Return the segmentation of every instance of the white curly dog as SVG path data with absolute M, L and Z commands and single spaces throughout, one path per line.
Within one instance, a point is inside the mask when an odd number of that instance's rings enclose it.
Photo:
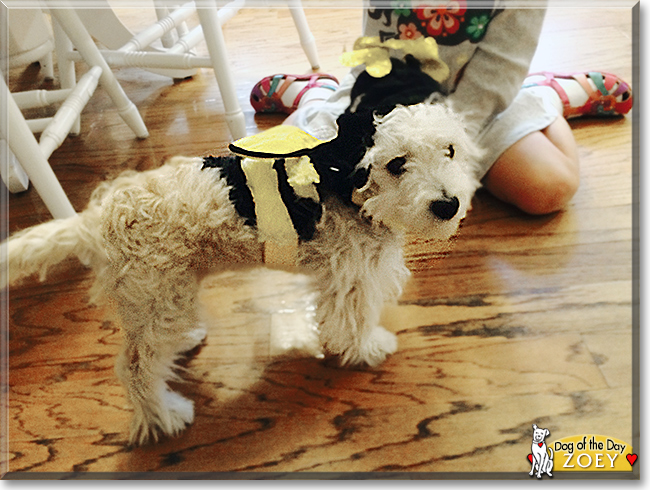
M 124 332 L 124 343 L 116 363 L 116 374 L 125 387 L 134 410 L 129 442 L 140 445 L 163 435 L 176 435 L 194 420 L 194 403 L 170 389 L 166 382 L 175 378 L 175 359 L 201 342 L 207 333 L 199 325 L 197 315 L 197 273 L 203 269 L 262 260 L 259 231 L 261 216 L 250 209 L 254 202 L 242 182 L 247 157 L 200 158 L 176 157 L 160 168 L 139 173 L 129 171 L 95 189 L 87 209 L 72 218 L 55 220 L 18 232 L 2 245 L 2 267 L 5 287 L 38 272 L 43 280 L 48 269 L 72 255 L 95 270 L 98 284 L 118 310 Z M 321 342 L 328 353 L 340 356 L 341 363 L 377 365 L 397 349 L 397 336 L 378 325 L 383 303 L 397 299 L 409 274 L 404 262 L 402 248 L 407 232 L 445 241 L 455 234 L 479 184 L 475 177 L 475 150 L 458 118 L 442 104 L 419 103 L 411 106 L 398 105 L 384 116 L 371 111 L 343 114 L 339 119 L 339 136 L 308 151 L 318 175 L 317 198 L 301 196 L 298 190 L 282 192 L 294 199 L 289 214 L 299 237 L 298 263 L 313 274 L 318 291 L 317 314 Z M 275 161 L 279 188 L 286 182 L 286 165 L 300 158 L 290 157 Z

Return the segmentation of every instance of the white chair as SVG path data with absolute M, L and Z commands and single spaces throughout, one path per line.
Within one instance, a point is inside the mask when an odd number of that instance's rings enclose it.
M 10 94 L 4 75 L 0 72 L 0 89 L 1 107 L 6 108 L 6 118 L 1 118 L 0 129 L 0 173 L 10 192 L 19 192 L 27 189 L 30 180 L 54 218 L 62 218 L 74 215 L 75 211 L 50 167 L 48 160 L 54 150 L 59 147 L 69 133 L 78 133 L 79 115 L 101 81 L 115 102 L 121 115 L 139 137 L 146 137 L 148 133 L 137 109 L 124 93 L 82 24 L 71 10 L 56 12 L 61 21 L 55 25 L 56 42 L 52 44 L 52 33 L 42 11 L 37 9 L 26 10 L 14 9 L 9 10 L 9 19 L 3 17 L 7 10 L 3 9 L 2 25 L 10 25 L 9 42 L 6 49 L 11 67 L 40 60 L 46 67 L 45 77 L 52 77 L 51 62 L 52 46 L 60 51 L 59 43 L 64 44 L 64 49 L 69 51 L 71 43 L 66 33 L 70 32 L 80 46 L 85 60 L 91 68 L 77 83 L 74 74 L 74 67 L 64 67 L 62 63 L 58 63 L 62 77 L 62 90 L 35 90 Z M 61 104 L 54 117 L 26 120 L 21 110 L 39 107 L 47 107 L 53 104 Z M 25 40 L 24 36 L 37 36 L 39 41 Z M 72 77 L 66 78 L 66 68 L 72 69 Z M 39 140 L 33 134 L 41 133 Z M 101 65 L 95 67 L 93 61 Z
M 106 8 L 77 9 L 77 13 L 89 31 L 99 41 L 110 49 L 100 51 L 110 67 L 137 67 L 159 71 L 165 70 L 177 79 L 174 73 L 189 77 L 196 68 L 213 68 L 225 108 L 225 118 L 233 138 L 237 139 L 246 135 L 245 120 L 237 96 L 221 26 L 245 6 L 245 0 L 235 0 L 218 9 L 214 0 L 199 0 L 175 7 L 171 1 L 154 0 L 158 22 L 129 37 L 130 31 L 124 27 L 105 0 L 99 0 L 93 3 Z M 299 34 L 301 44 L 313 69 L 317 69 L 319 65 L 314 36 L 309 29 L 300 0 L 287 0 L 287 4 Z M 209 57 L 194 56 L 192 49 L 203 40 L 206 44 Z M 200 25 L 188 31 L 183 23 L 196 12 Z M 151 48 L 152 43 L 160 39 L 163 48 Z M 68 58 L 78 61 L 79 55 L 71 53 Z
M 54 218 L 66 218 L 74 215 L 75 211 L 50 166 L 48 160 L 53 151 L 59 147 L 97 86 L 102 71 L 101 67 L 93 67 L 80 80 L 74 89 L 64 89 L 52 92 L 42 91 L 34 91 L 18 93 L 15 100 L 5 83 L 4 75 L 0 74 L 0 97 L 7 112 L 7 118 L 0 118 L 0 138 L 7 142 L 8 148 L 0 148 L 0 167 L 3 179 L 12 191 L 12 183 L 9 173 L 9 168 L 22 168 Z M 54 117 L 34 120 L 29 124 L 22 114 L 19 103 L 25 108 L 45 105 L 64 100 Z M 42 133 L 38 142 L 32 131 Z
M 54 49 L 52 30 L 39 10 L 13 9 L 11 13 L 11 20 L 6 27 L 8 31 L 6 38 L 8 43 L 7 51 L 10 55 L 7 60 L 9 68 L 23 66 L 38 61 L 47 79 L 53 79 L 53 68 L 52 53 Z M 0 52 L 0 59 L 4 57 L 6 53 Z
M 0 24 L 0 31 L 7 29 L 0 33 L 0 66 L 7 66 L 11 68 L 27 65 L 38 61 L 46 79 L 53 79 L 53 68 L 52 53 L 54 49 L 52 30 L 41 12 L 37 10 L 21 10 L 12 11 L 11 22 L 4 18 Z M 26 190 L 29 185 L 29 178 L 13 155 L 5 159 L 6 164 L 1 168 L 2 178 L 10 192 L 20 192 Z M 0 155 L 10 155 L 5 139 L 0 139 Z M 8 42 L 6 47 L 2 41 Z
M 71 3 L 60 0 L 51 1 L 45 0 L 45 4 L 51 4 L 57 8 L 48 9 L 53 19 L 58 68 L 62 87 L 67 88 L 74 86 L 74 61 L 84 61 L 90 66 L 99 66 L 102 70 L 99 82 L 102 87 L 108 94 L 117 108 L 118 113 L 124 121 L 133 131 L 138 138 L 148 138 L 148 131 L 135 105 L 128 98 L 105 60 L 100 53 L 92 38 L 74 10 Z M 78 57 L 71 57 L 72 46 L 76 47 Z M 66 8 L 59 8 L 62 4 Z

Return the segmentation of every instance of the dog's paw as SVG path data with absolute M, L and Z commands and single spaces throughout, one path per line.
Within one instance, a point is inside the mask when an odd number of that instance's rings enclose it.
M 375 366 L 383 362 L 387 356 L 396 352 L 398 345 L 397 338 L 395 334 L 378 325 L 371 330 L 361 347 L 361 354 L 365 362 L 371 366 Z
M 371 329 L 366 335 L 358 347 L 354 347 L 346 350 L 342 357 L 342 364 L 361 364 L 365 363 L 371 367 L 374 367 L 382 363 L 388 355 L 395 353 L 397 349 L 397 339 L 396 335 L 380 326 Z
M 191 351 L 195 348 L 203 343 L 207 336 L 207 328 L 202 325 L 197 328 L 185 334 L 178 342 L 176 346 L 176 352 L 180 354 L 185 353 Z
M 194 421 L 194 409 L 193 402 L 172 391 L 166 391 L 157 403 L 141 406 L 136 409 L 132 421 L 129 441 L 130 445 L 143 445 L 152 442 L 157 442 L 160 436 L 176 436 Z
M 186 428 L 190 424 L 194 421 L 194 405 L 192 401 L 173 391 L 167 391 L 165 394 L 165 403 L 168 409 L 168 420 L 165 420 L 163 426 L 165 434 L 170 435 L 176 435 Z

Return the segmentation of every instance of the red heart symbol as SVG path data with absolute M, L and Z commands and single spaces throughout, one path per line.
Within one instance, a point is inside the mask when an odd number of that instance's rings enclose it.
M 532 453 L 531 455 L 530 453 L 527 457 L 530 463 L 532 463 L 533 459 Z
M 543 446 L 543 443 L 538 443 L 538 446 L 541 447 Z
M 632 467 L 636 461 L 638 457 L 636 454 L 628 454 L 627 453 L 626 458 Z

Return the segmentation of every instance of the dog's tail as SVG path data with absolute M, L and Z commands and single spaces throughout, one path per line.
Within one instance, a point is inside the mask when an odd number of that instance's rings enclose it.
M 16 233 L 0 245 L 0 289 L 3 289 L 35 273 L 39 273 L 39 277 L 42 282 L 46 277 L 48 269 L 71 256 L 76 256 L 84 265 L 88 266 L 96 259 L 102 248 L 97 226 L 90 226 L 95 209 L 88 209 L 82 213 L 63 219 L 57 219 L 22 230 Z

